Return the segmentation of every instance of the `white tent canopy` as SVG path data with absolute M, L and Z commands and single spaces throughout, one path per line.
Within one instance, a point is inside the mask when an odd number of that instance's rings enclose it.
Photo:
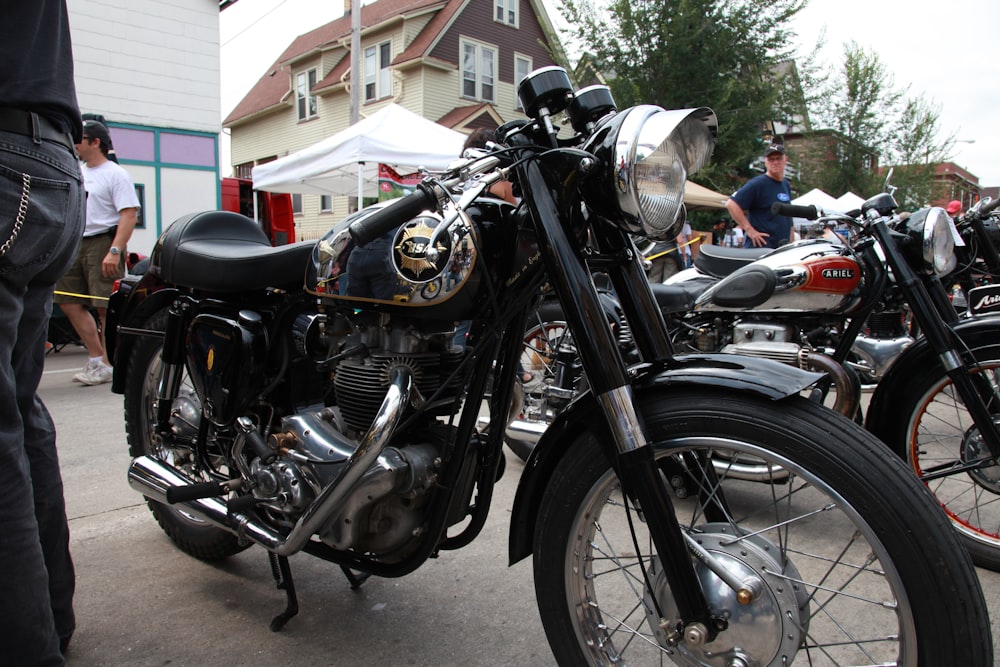
M 364 196 L 377 197 L 378 176 L 378 164 L 386 164 L 401 174 L 414 172 L 419 168 L 442 170 L 459 158 L 466 136 L 423 118 L 394 103 L 390 103 L 381 110 L 338 133 L 307 148 L 274 161 L 254 167 L 252 173 L 254 189 L 272 192 L 336 195 L 358 195 L 359 181 L 363 184 Z
M 837 208 L 832 209 L 842 214 L 852 210 L 859 209 L 865 200 L 852 192 L 848 192 L 837 198 L 836 202 Z
M 825 213 L 845 213 L 851 210 L 859 208 L 864 201 L 861 197 L 851 192 L 847 192 L 838 198 L 833 197 L 820 189 L 814 189 L 791 201 L 791 204 L 805 206 L 814 205 Z M 808 221 L 802 218 L 793 218 L 793 225 L 797 227 Z
M 825 210 L 836 211 L 837 202 L 836 198 L 817 188 L 816 188 L 790 201 L 793 205 L 806 206 L 812 205 Z

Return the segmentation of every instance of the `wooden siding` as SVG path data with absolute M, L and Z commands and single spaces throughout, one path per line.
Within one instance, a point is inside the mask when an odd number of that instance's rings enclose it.
M 556 64 L 546 48 L 548 41 L 528 0 L 519 0 L 518 29 L 493 20 L 494 3 L 487 0 L 471 0 L 432 50 L 431 56 L 458 66 L 460 62 L 460 38 L 468 38 L 496 46 L 498 50 L 498 82 L 514 84 L 514 51 L 532 58 L 534 68 Z
M 436 121 L 456 108 L 470 105 L 470 100 L 461 96 L 461 73 L 459 69 L 460 40 L 465 37 L 497 47 L 498 55 L 494 108 L 504 121 L 524 117 L 516 108 L 514 53 L 532 58 L 534 68 L 555 64 L 543 45 L 544 35 L 528 0 L 520 0 L 519 29 L 492 20 L 493 3 L 487 0 L 471 0 L 429 55 L 438 66 L 409 62 L 400 69 L 392 68 L 393 97 L 362 104 L 361 115 L 366 118 L 391 100 L 428 119 Z M 282 157 L 316 143 L 348 127 L 351 97 L 345 88 L 339 87 L 318 95 L 318 118 L 299 123 L 292 91 L 286 107 L 232 127 L 232 164 L 239 164 L 272 157 Z M 320 213 L 320 196 L 305 194 L 302 198 L 302 213 L 295 216 L 297 239 L 315 239 L 348 214 L 348 197 L 332 197 L 333 211 Z M 411 45 L 434 15 L 427 13 L 377 32 L 365 34 L 361 42 L 362 49 L 392 39 L 392 54 L 394 58 Z M 278 76 L 286 77 L 291 91 L 291 77 L 308 67 L 317 67 L 320 80 L 347 54 L 345 47 L 335 46 L 324 53 L 298 63 L 291 72 L 281 71 Z M 442 69 L 442 64 L 451 64 L 453 69 Z

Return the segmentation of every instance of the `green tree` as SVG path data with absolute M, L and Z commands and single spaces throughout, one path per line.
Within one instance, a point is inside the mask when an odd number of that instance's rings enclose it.
M 933 197 L 933 179 L 936 164 L 948 159 L 954 143 L 954 138 L 949 136 L 942 142 L 938 142 L 939 126 L 939 108 L 922 97 L 907 100 L 893 130 L 890 145 L 884 160 L 885 164 L 895 165 L 891 183 L 897 186 L 896 199 L 903 209 L 912 211 L 929 204 Z
M 711 107 L 719 117 L 718 139 L 711 163 L 697 174 L 694 179 L 723 192 L 734 190 L 749 173 L 749 164 L 761 154 L 761 133 L 763 122 L 788 116 L 792 111 L 782 108 L 785 101 L 796 99 L 785 88 L 790 82 L 778 66 L 792 57 L 789 21 L 808 0 L 609 0 L 595 4 L 594 0 L 563 0 L 563 13 L 579 46 L 591 54 L 606 76 L 620 109 L 640 103 L 656 104 L 666 108 Z
M 876 53 L 852 42 L 845 45 L 842 69 L 821 86 L 822 93 L 811 96 L 814 124 L 834 131 L 836 136 L 831 159 L 819 165 L 811 165 L 800 186 L 804 189 L 816 187 L 835 195 L 850 191 L 866 197 L 881 191 L 885 176 L 874 167 L 895 166 L 892 181 L 898 188 L 896 196 L 902 207 L 912 210 L 929 203 L 935 163 L 945 159 L 953 140 L 938 141 L 940 111 L 923 97 L 907 98 L 907 89 L 896 89 L 893 77 Z

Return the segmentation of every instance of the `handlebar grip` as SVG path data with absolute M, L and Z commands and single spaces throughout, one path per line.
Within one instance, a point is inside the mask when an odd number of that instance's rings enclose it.
M 980 208 L 980 214 L 984 216 L 990 213 L 1000 205 L 1000 198 L 996 198 L 987 203 Z
M 348 228 L 351 237 L 358 246 L 362 247 L 411 218 L 428 209 L 436 208 L 436 198 L 431 188 L 421 183 L 414 192 L 394 201 L 390 204 L 350 224 Z
M 802 218 L 810 220 L 815 220 L 819 217 L 819 213 L 814 205 L 802 206 L 799 205 L 785 204 L 776 201 L 771 207 L 772 214 L 793 217 Z

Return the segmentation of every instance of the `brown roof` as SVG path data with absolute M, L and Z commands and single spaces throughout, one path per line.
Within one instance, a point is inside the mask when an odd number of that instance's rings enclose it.
M 502 121 L 501 117 L 495 111 L 490 103 L 481 103 L 454 108 L 436 121 L 443 126 L 460 131 L 472 130 L 482 126 L 494 130 Z
M 301 58 L 342 44 L 351 34 L 351 15 L 347 15 L 299 36 L 292 42 L 258 82 L 238 104 L 223 122 L 224 127 L 279 105 L 291 89 L 289 72 L 293 63 Z M 379 0 L 362 7 L 361 19 L 362 29 L 371 28 L 387 21 L 420 11 L 434 10 L 438 12 L 409 47 L 394 60 L 395 64 L 420 57 L 431 47 L 458 11 L 469 0 Z M 316 85 L 317 90 L 338 84 L 349 68 L 350 58 L 345 57 Z

